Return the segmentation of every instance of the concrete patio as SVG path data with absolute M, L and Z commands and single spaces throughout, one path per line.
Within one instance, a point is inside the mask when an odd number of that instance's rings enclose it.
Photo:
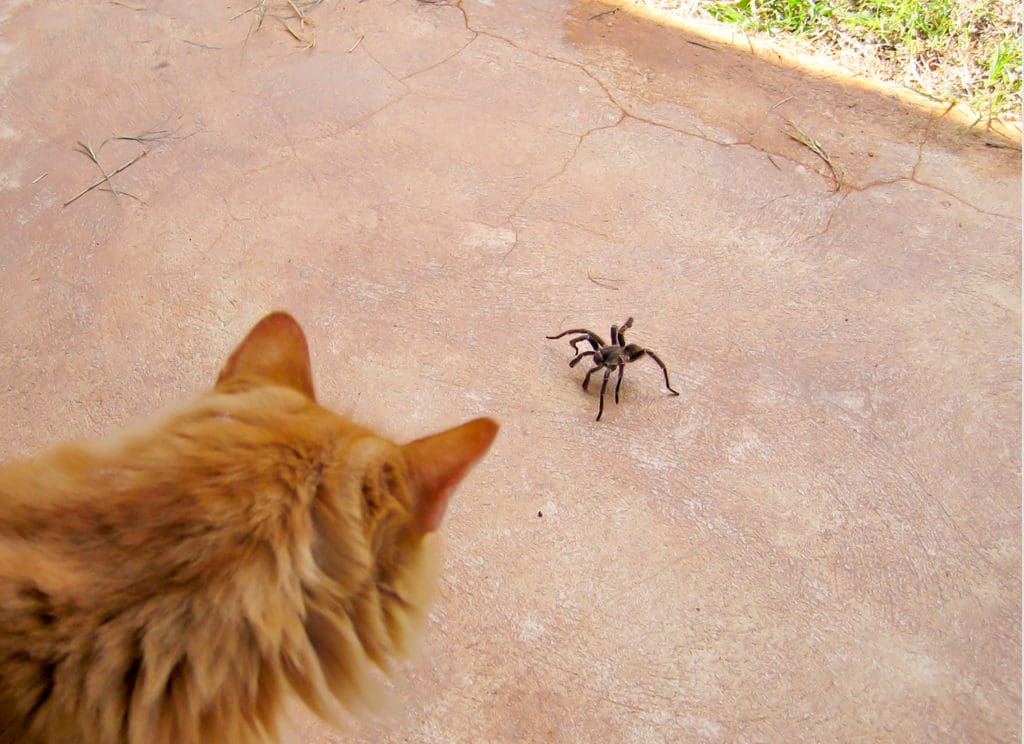
M 422 660 L 403 669 L 396 713 L 337 733 L 300 714 L 295 742 L 1007 742 L 1021 737 L 1021 174 L 1019 145 L 961 131 L 955 121 L 841 80 L 811 74 L 601 6 L 552 0 L 328 1 L 308 13 L 315 26 L 288 20 L 306 48 L 273 15 L 292 15 L 282 1 L 255 31 L 251 0 L 0 1 L 0 411 L 0 459 L 31 452 L 63 438 L 99 435 L 211 385 L 226 354 L 265 311 L 288 308 L 307 328 L 322 402 L 402 441 L 483 413 L 504 425 L 491 454 L 459 491 L 446 519 L 447 569 Z M 543 336 L 581 325 L 602 333 L 633 315 L 630 339 L 658 352 L 681 396 L 668 396 L 659 368 L 647 359 L 628 366 L 620 400 L 596 423 L 597 389 L 580 390 L 585 365 L 569 370 L 570 346 Z M 106 174 L 147 153 L 110 179 L 120 196 L 98 188 L 63 206 L 102 174 L 76 147 L 121 135 L 97 151 Z M 794 125 L 827 153 L 838 171 L 790 135 Z

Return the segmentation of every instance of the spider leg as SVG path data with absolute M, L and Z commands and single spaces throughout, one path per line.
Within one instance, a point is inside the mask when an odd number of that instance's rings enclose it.
M 564 336 L 572 334 L 580 334 L 593 344 L 596 342 L 595 348 L 605 345 L 600 336 L 587 329 L 570 329 L 553 336 L 546 336 L 545 338 L 552 340 L 564 337 Z
M 569 367 L 574 367 L 578 363 L 585 357 L 594 355 L 596 351 L 585 351 L 580 353 L 569 362 Z
M 560 338 L 573 333 L 580 334 L 590 334 L 591 332 L 586 329 L 570 329 L 553 336 L 546 336 L 545 338 L 552 340 Z
M 585 392 L 588 388 L 590 378 L 593 372 L 600 370 L 604 365 L 602 364 L 598 364 L 589 370 L 586 375 L 582 384 L 582 388 Z
M 569 342 L 574 350 L 574 353 L 579 353 L 578 344 L 585 341 L 590 343 L 594 351 L 596 351 L 601 347 L 600 340 L 593 333 L 588 335 L 580 336 L 570 340 Z
M 601 389 L 599 407 L 599 412 L 596 420 L 600 421 L 603 413 L 604 399 L 605 392 L 611 371 L 611 367 L 607 367 L 603 379 Z
M 617 332 L 617 341 L 613 340 L 613 345 L 616 344 L 621 346 L 625 346 L 625 336 L 624 338 L 625 331 L 631 327 L 633 323 L 633 318 L 629 317 L 622 325 L 618 327 Z
M 666 386 L 673 395 L 679 395 L 678 391 L 672 389 L 669 380 L 669 378 L 666 366 L 655 353 L 649 350 L 645 350 L 646 354 L 652 358 L 661 368 L 664 374 Z
M 622 382 L 625 364 L 619 365 L 619 370 L 618 377 L 615 389 L 615 403 L 618 404 L 619 402 L 619 391 Z

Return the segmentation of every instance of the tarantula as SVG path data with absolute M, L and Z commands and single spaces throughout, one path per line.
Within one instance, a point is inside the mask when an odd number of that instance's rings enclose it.
M 568 363 L 572 368 L 585 357 L 591 356 L 595 365 L 587 373 L 582 384 L 583 391 L 587 390 L 591 375 L 604 367 L 605 371 L 601 388 L 599 410 L 596 420 L 600 421 L 603 413 L 604 397 L 609 377 L 613 369 L 618 368 L 618 377 L 615 388 L 615 404 L 619 403 L 619 393 L 625 365 L 646 355 L 652 358 L 664 372 L 666 386 L 672 395 L 680 395 L 671 387 L 666 366 L 654 352 L 633 343 L 625 344 L 624 332 L 632 326 L 633 318 L 629 317 L 621 326 L 612 325 L 611 330 L 611 344 L 607 344 L 595 333 L 586 329 L 571 329 L 554 336 L 546 336 L 547 339 L 557 339 L 570 334 L 582 334 L 568 341 L 577 355 Z M 592 350 L 580 352 L 577 345 L 586 341 L 592 346 Z

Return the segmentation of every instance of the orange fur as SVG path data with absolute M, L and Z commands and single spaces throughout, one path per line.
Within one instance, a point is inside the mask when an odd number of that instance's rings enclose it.
M 435 587 L 436 531 L 453 488 L 490 445 L 498 425 L 485 418 L 400 447 L 316 404 L 306 342 L 300 326 L 288 314 L 274 313 L 260 322 L 230 357 L 213 391 L 147 428 L 98 443 L 69 444 L 0 469 L 0 743 L 37 744 L 75 742 L 159 744 L 274 741 L 286 698 L 295 694 L 317 714 L 331 719 L 338 705 L 372 704 L 377 696 L 373 668 L 388 671 L 389 660 L 409 654 Z

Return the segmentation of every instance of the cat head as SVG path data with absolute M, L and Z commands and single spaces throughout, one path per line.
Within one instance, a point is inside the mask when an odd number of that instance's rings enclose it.
M 393 443 L 317 406 L 312 406 L 337 442 L 330 445 L 311 501 L 312 553 L 318 572 L 329 578 L 325 585 L 306 585 L 305 630 L 333 696 L 345 704 L 374 697 L 360 659 L 368 659 L 386 671 L 390 657 L 406 656 L 413 648 L 436 585 L 436 541 L 432 536 L 440 527 L 454 489 L 488 449 L 499 428 L 492 419 L 483 418 L 404 444 Z M 315 402 L 308 347 L 302 328 L 289 314 L 277 312 L 262 319 L 232 353 L 219 376 L 214 390 L 227 393 L 265 387 L 286 388 Z M 319 694 L 304 694 L 302 679 L 292 678 L 293 687 L 315 711 L 324 713 Z
M 485 454 L 497 433 L 498 425 L 490 418 L 478 418 L 458 427 L 408 443 L 401 448 L 413 497 L 415 522 L 423 534 L 437 530 L 440 526 L 452 492 L 473 465 Z M 216 388 L 226 389 L 239 382 L 261 383 L 290 388 L 315 401 L 315 397 L 308 346 L 303 330 L 292 316 L 283 312 L 274 312 L 262 319 L 233 352 L 218 376 Z

